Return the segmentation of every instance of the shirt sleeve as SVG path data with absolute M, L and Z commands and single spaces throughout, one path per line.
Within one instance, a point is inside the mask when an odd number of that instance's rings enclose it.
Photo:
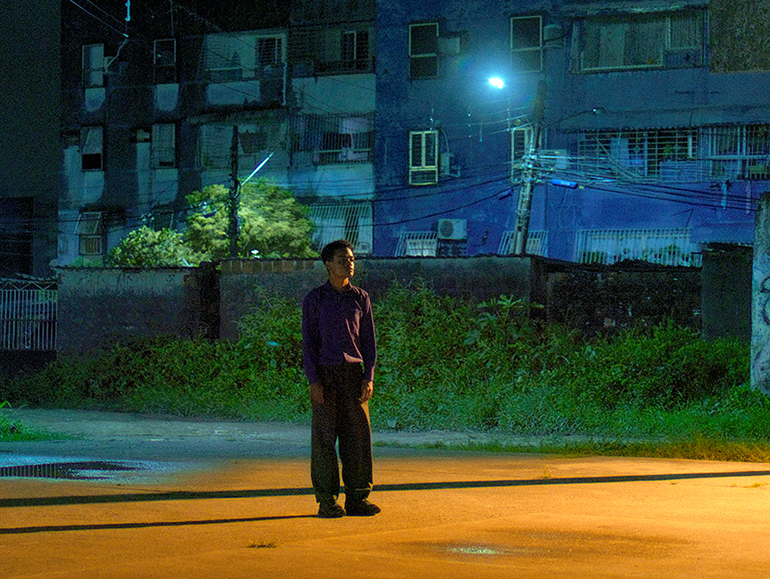
M 360 332 L 359 336 L 361 353 L 363 360 L 365 380 L 372 381 L 377 358 L 375 330 L 371 302 L 367 293 L 364 302 L 364 309 L 362 313 L 360 324 Z
M 307 378 L 310 384 L 316 383 L 320 381 L 318 370 L 320 346 L 320 337 L 317 301 L 311 293 L 304 299 L 302 307 L 303 367 Z

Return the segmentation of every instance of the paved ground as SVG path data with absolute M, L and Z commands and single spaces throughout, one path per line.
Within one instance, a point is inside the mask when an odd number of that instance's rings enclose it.
M 8 413 L 30 425 L 79 436 L 76 440 L 0 444 L 0 466 L 78 460 L 116 461 L 148 468 L 121 477 L 92 481 L 0 477 L 0 572 L 4 578 L 156 577 L 161 578 L 444 578 L 600 578 L 663 577 L 766 578 L 770 573 L 770 493 L 770 467 L 760 464 L 602 458 L 566 458 L 375 447 L 375 501 L 384 508 L 377 517 L 318 520 L 308 483 L 307 429 L 288 425 L 180 421 L 98 413 L 27 410 Z M 380 434 L 374 438 L 407 444 L 436 438 L 467 439 L 467 434 L 436 433 L 429 435 Z

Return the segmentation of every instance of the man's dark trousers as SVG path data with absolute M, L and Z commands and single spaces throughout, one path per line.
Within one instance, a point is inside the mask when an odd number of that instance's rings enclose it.
M 368 403 L 360 404 L 363 376 L 362 364 L 320 365 L 319 370 L 324 400 L 323 404 L 313 403 L 313 412 L 311 434 L 311 477 L 317 501 L 337 500 L 340 492 L 340 477 L 336 446 L 339 440 L 339 458 L 342 465 L 342 480 L 345 486 L 346 500 L 358 500 L 367 498 L 373 486 L 371 438 Z

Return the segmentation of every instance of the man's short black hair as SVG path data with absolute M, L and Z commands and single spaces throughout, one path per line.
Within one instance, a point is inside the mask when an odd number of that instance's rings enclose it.
M 344 239 L 340 239 L 335 241 L 331 242 L 324 247 L 321 252 L 321 258 L 324 263 L 333 261 L 334 255 L 338 250 L 343 249 L 350 249 L 352 252 L 354 248 L 351 243 Z

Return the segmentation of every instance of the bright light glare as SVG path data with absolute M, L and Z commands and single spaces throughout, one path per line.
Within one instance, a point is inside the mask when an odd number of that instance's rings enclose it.
M 498 77 L 494 77 L 489 79 L 489 83 L 493 86 L 499 89 L 500 89 L 504 88 L 505 84 L 505 82 L 500 78 Z
M 489 83 L 493 86 L 499 89 L 500 89 L 504 88 L 505 84 L 505 83 L 501 78 L 497 77 L 494 77 L 489 79 Z

